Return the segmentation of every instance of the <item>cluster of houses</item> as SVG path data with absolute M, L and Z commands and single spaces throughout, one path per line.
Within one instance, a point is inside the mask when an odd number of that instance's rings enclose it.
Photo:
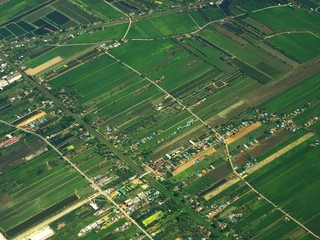
M 21 78 L 22 80 L 22 76 L 19 72 L 15 71 L 17 72 L 10 72 L 9 74 L 2 76 L 1 80 L 0 81 L 0 90 L 1 90 L 5 89 L 3 88 L 15 82 L 20 80 Z M 1 71 L 3 71 L 2 65 L 4 64 L 1 64 Z
M 20 139 L 20 137 L 14 136 L 10 135 L 12 134 L 7 134 L 6 136 L 6 140 L 5 140 L 1 142 L 0 143 L 0 149 L 3 148 L 9 147 L 11 145 L 19 141 Z

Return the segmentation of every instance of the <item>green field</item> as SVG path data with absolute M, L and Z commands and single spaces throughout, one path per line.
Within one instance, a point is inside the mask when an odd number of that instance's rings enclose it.
M 220 71 L 205 63 L 176 44 L 171 40 L 159 40 L 155 41 L 142 42 L 140 41 L 128 43 L 121 48 L 116 49 L 111 53 L 126 63 L 138 70 L 142 72 L 147 76 L 154 80 L 165 78 L 158 84 L 169 92 L 183 85 L 186 86 L 191 81 L 203 75 L 209 71 L 214 71 L 213 76 L 218 76 Z M 152 54 L 148 53 L 152 52 Z
M 77 35 L 74 39 L 70 40 L 70 43 L 91 43 L 107 41 L 116 40 L 121 40 L 124 35 L 128 27 L 127 23 L 123 24 L 112 25 L 107 27 L 106 27 L 102 30 L 97 30 L 92 33 Z
M 25 11 L 29 10 L 34 7 L 35 7 L 41 3 L 43 2 L 40 0 L 27 0 L 23 1 L 17 0 L 11 0 L 5 2 L 0 5 L 0 11 L 1 15 L 0 19 L 0 23 L 4 22 L 24 12 Z
M 31 60 L 26 62 L 26 65 L 31 68 L 34 68 L 54 58 L 59 56 L 65 60 L 78 54 L 85 50 L 90 48 L 90 46 L 84 46 L 63 46 L 57 47 Z
M 239 50 L 242 46 L 241 44 L 230 38 L 229 38 L 218 31 L 216 29 L 208 27 L 210 28 L 206 29 L 205 29 L 197 34 L 209 41 L 226 51 L 230 53 L 233 53 Z
M 317 174 L 320 168 L 320 165 L 318 160 L 319 152 L 319 148 L 309 146 L 309 144 L 317 138 L 314 137 L 298 146 L 269 164 L 264 168 L 250 175 L 247 179 L 256 189 L 285 210 L 287 211 L 300 221 L 305 222 L 318 214 L 316 199 L 319 199 L 320 195 L 319 188 L 320 184 L 317 177 Z M 312 230 L 318 232 L 317 228 Z
M 192 20 L 188 14 L 166 14 L 158 17 L 149 18 L 147 19 L 134 22 L 128 34 L 127 38 L 156 38 L 173 35 L 185 33 L 195 30 L 197 26 Z
M 320 48 L 318 47 L 320 44 L 320 38 L 308 33 L 298 33 L 296 34 L 285 34 L 277 36 L 274 37 L 267 40 L 267 42 L 271 44 L 277 48 L 283 51 L 288 55 L 298 60 L 303 61 L 303 62 L 311 59 L 319 55 L 320 53 Z
M 1 182 L 0 189 L 2 193 L 0 209 L 0 227 L 7 230 L 15 226 L 56 203 L 68 196 L 74 193 L 75 189 L 80 189 L 87 185 L 84 179 L 80 178 L 79 177 L 78 173 L 61 163 L 54 151 L 48 151 L 40 156 L 17 167 L 1 177 Z
M 289 113 L 303 106 L 310 101 L 317 98 L 319 95 L 319 84 L 320 74 L 316 74 L 295 86 L 279 96 L 276 97 L 265 103 L 261 106 L 271 113 Z
M 320 28 L 319 30 L 318 24 L 320 20 L 320 15 L 315 12 L 309 13 L 305 12 L 305 11 L 288 7 L 280 7 L 278 8 L 274 8 L 263 11 L 257 12 L 252 14 L 253 17 L 264 24 L 272 29 L 277 32 L 291 31 L 308 30 L 313 32 L 320 33 Z
M 103 0 L 81 0 L 81 3 L 86 7 L 88 11 L 95 13 L 99 16 L 101 16 L 101 15 L 106 18 L 111 19 L 115 18 L 124 17 L 124 15 L 109 5 Z

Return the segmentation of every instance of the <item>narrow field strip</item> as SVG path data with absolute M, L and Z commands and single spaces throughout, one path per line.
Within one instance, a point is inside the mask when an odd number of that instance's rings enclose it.
M 39 73 L 44 70 L 60 62 L 64 59 L 59 56 L 58 56 L 34 68 L 30 68 L 25 71 L 28 75 L 37 75 L 35 74 Z
M 250 174 L 256 171 L 271 162 L 288 152 L 297 146 L 301 144 L 309 139 L 315 135 L 315 133 L 308 133 L 278 151 L 260 162 L 257 163 L 250 168 L 249 168 L 245 171 L 249 174 Z M 207 201 L 211 198 L 215 196 L 231 186 L 236 183 L 240 181 L 240 178 L 233 178 L 204 196 L 204 197 Z

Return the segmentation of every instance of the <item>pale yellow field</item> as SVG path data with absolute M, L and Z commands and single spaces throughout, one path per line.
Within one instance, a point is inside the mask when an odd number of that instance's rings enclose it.
M 250 168 L 246 169 L 246 174 L 250 174 L 256 171 L 262 167 L 273 161 L 291 150 L 297 146 L 301 144 L 315 135 L 315 133 L 308 133 L 291 143 L 286 146 L 263 160 L 261 162 L 257 163 Z M 213 197 L 230 187 L 234 184 L 240 181 L 240 177 L 234 177 L 228 181 L 204 196 L 205 199 L 208 200 Z
M 50 67 L 62 61 L 64 59 L 59 56 L 58 56 L 54 58 L 34 68 L 30 68 L 25 71 L 28 75 L 35 75 L 40 72 L 41 72 Z
M 195 160 L 200 157 L 203 156 L 207 155 L 207 156 L 212 154 L 217 151 L 216 150 L 214 147 L 210 147 L 208 148 L 202 152 L 193 157 L 185 163 L 181 165 L 176 169 L 172 172 L 173 176 L 175 176 L 180 173 L 187 169 L 196 163 Z
M 244 136 L 250 132 L 256 129 L 262 125 L 260 122 L 255 122 L 257 123 L 254 123 L 246 127 L 245 127 L 239 131 L 239 132 L 234 135 L 229 137 L 226 141 L 227 141 L 227 144 L 232 144 L 230 143 L 234 142 L 240 138 Z
M 41 112 L 37 114 L 32 117 L 29 118 L 17 125 L 17 127 L 22 127 L 28 124 L 29 123 L 34 121 L 46 115 L 46 114 L 45 112 Z

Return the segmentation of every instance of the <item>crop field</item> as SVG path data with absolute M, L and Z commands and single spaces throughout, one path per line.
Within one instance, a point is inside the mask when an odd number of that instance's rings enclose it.
M 207 97 L 206 101 L 197 106 L 193 107 L 193 111 L 204 119 L 206 120 L 214 117 L 220 112 L 224 109 L 228 107 L 233 105 L 234 103 L 241 102 L 241 97 L 245 94 L 255 89 L 261 85 L 260 83 L 251 78 L 247 76 L 243 76 L 236 79 L 227 87 L 222 89 L 218 92 L 208 97 Z M 232 94 L 233 98 L 229 98 Z M 221 117 L 226 117 L 225 115 Z
M 53 151 L 49 151 L 36 158 L 23 164 L 1 176 L 1 190 L 3 194 L 1 198 L 1 205 L 0 210 L 1 214 L 0 221 L 0 226 L 6 231 L 56 203 L 74 193 L 74 189 L 78 189 L 78 190 L 87 185 L 85 181 L 79 177 L 78 173 L 62 164 L 55 153 Z
M 250 174 L 246 179 L 252 185 L 260 192 L 316 233 L 318 231 L 316 226 L 319 222 L 318 215 L 320 211 L 315 211 L 316 207 L 316 203 L 315 199 L 319 198 L 319 191 L 315 190 L 319 188 L 319 181 L 317 180 L 316 173 L 320 167 L 316 160 L 319 153 L 318 147 L 309 145 L 318 138 L 314 136 L 296 146 L 273 161 L 264 167 Z M 259 197 L 256 193 L 249 191 L 247 187 L 235 183 L 231 188 L 209 200 L 219 205 L 219 202 L 225 202 L 229 195 L 237 195 L 238 199 L 228 206 L 227 210 L 219 214 L 217 217 L 219 221 L 223 221 L 230 212 L 242 213 L 240 219 L 231 225 L 234 230 L 243 233 L 250 234 L 252 239 L 280 239 L 281 237 L 292 238 L 300 238 L 308 233 L 291 220 L 285 218 L 284 214 L 276 210 L 267 202 Z M 289 140 L 278 146 L 274 149 L 285 146 L 289 144 Z M 305 180 L 297 182 L 297 178 Z M 294 137 L 291 141 L 297 138 Z
M 42 2 L 43 1 L 38 0 L 32 1 L 24 1 L 16 0 L 12 0 L 1 4 L 0 7 L 0 14 L 1 12 L 0 23 L 6 22 L 5 21 L 14 17 L 21 13 L 30 9 L 36 6 Z
M 319 94 L 319 81 L 320 75 L 317 74 L 307 79 L 301 83 L 290 89 L 280 96 L 274 98 L 262 105 L 263 108 L 272 113 L 274 112 L 279 113 L 289 113 L 303 106 L 310 101 L 318 98 Z
M 55 233 L 51 239 L 74 239 L 78 236 L 84 239 L 128 239 L 143 238 L 145 229 L 155 239 L 219 238 L 260 239 L 309 239 L 312 235 L 275 206 L 284 210 L 314 232 L 319 235 L 320 213 L 316 203 L 320 197 L 318 175 L 319 169 L 319 111 L 320 107 L 319 16 L 317 12 L 295 4 L 284 6 L 286 0 L 226 0 L 219 4 L 189 0 L 185 1 L 113 0 L 55 0 L 33 6 L 24 4 L 25 15 L 21 9 L 0 26 L 0 38 L 4 54 L 1 61 L 0 120 L 26 129 L 10 128 L 0 124 L 0 230 L 9 239 L 77 202 L 83 204 L 49 225 Z M 25 72 L 19 80 L 13 81 L 14 72 Z M 91 194 L 99 188 L 106 193 L 105 197 Z M 55 148 L 49 147 L 37 134 L 47 139 Z M 119 207 L 130 214 L 131 219 L 121 212 Z M 94 208 L 90 201 L 96 202 L 100 210 Z M 43 118 L 31 122 L 40 113 Z M 62 160 L 72 161 L 71 166 Z M 64 157 L 57 155 L 56 148 Z M 114 200 L 108 202 L 107 195 Z
M 257 12 L 252 14 L 253 17 L 259 21 L 272 29 L 277 32 L 296 31 L 309 31 L 317 33 L 320 33 L 318 25 L 320 18 L 319 14 L 314 12 L 308 13 L 302 10 L 298 10 L 288 7 L 281 7 L 279 8 L 275 8 L 264 11 Z
M 316 211 L 315 199 L 319 199 L 319 191 L 315 190 L 319 188 L 319 182 L 317 178 L 317 172 L 320 167 L 318 161 L 319 148 L 309 146 L 309 144 L 317 138 L 312 138 L 301 144 L 278 159 L 271 163 L 261 170 L 249 176 L 248 181 L 260 191 L 267 196 L 273 201 L 278 204 L 295 217 L 306 224 L 308 226 L 308 221 L 320 213 Z M 296 182 L 295 180 L 297 176 L 304 181 Z M 315 227 L 314 223 L 310 224 L 310 228 Z M 317 228 L 313 228 L 312 230 L 319 233 Z M 317 218 L 309 222 L 318 221 Z M 296 184 L 291 184 L 293 181 Z
M 170 92 L 182 85 L 187 83 L 193 79 L 202 75 L 209 71 L 210 66 L 189 53 L 187 51 L 180 47 L 171 40 L 160 40 L 155 43 L 153 42 L 135 42 L 129 43 L 121 48 L 115 50 L 111 53 L 118 57 L 126 63 L 142 72 L 147 76 L 154 80 L 160 79 L 161 81 L 159 85 Z M 153 50 L 153 55 L 148 54 L 148 50 Z M 214 76 L 218 77 L 219 71 L 217 69 Z
M 155 17 L 133 23 L 132 30 L 131 28 L 127 37 L 130 38 L 156 38 L 184 33 L 189 32 L 196 29 L 196 24 L 192 20 L 188 14 L 166 14 L 159 17 Z
M 60 46 L 62 47 L 57 47 L 49 51 L 48 51 L 41 55 L 37 57 L 26 62 L 26 65 L 31 68 L 34 68 L 54 58 L 59 56 L 64 59 L 69 59 L 91 47 L 85 46 Z
M 87 102 L 93 101 L 98 104 L 107 98 L 110 94 L 112 89 L 114 90 L 118 88 L 122 85 L 129 87 L 132 84 L 139 83 L 139 77 L 138 75 L 106 55 L 103 55 L 97 58 L 96 58 L 91 61 L 80 66 L 54 79 L 50 82 L 52 86 L 57 88 L 70 85 L 79 93 L 80 97 L 80 101 L 83 105 Z
M 106 39 L 111 40 L 121 40 L 124 35 L 128 27 L 127 23 L 123 24 L 120 24 L 109 26 L 102 30 L 103 31 L 98 31 L 91 33 L 87 34 L 83 34 L 75 37 L 74 39 L 70 40 L 70 43 L 80 43 L 101 42 L 105 41 Z
M 213 28 L 207 28 L 209 29 L 205 29 L 199 33 L 199 35 L 210 42 L 214 43 L 214 45 L 216 45 L 222 49 L 223 49 L 229 53 L 232 53 L 237 51 L 244 45 L 242 45 L 238 42 L 224 35 L 215 29 Z
M 3 11 L 2 15 L 3 19 L 8 19 L 14 16 L 16 18 L 0 29 L 0 39 L 5 39 L 13 37 L 17 37 L 26 36 L 31 37 L 37 35 L 43 35 L 51 32 L 76 26 L 80 24 L 89 24 L 98 20 L 68 1 L 56 1 L 52 3 L 41 5 L 39 1 L 18 1 L 12 0 L 0 5 L 0 12 Z M 38 7 L 26 14 L 22 14 L 20 18 L 16 16 L 23 11 L 29 10 L 33 7 Z
M 242 45 L 238 42 L 233 39 L 228 37 L 215 29 L 212 28 L 207 30 L 202 31 L 199 35 L 205 39 L 212 44 L 224 50 L 228 53 L 234 55 L 238 58 L 251 66 L 251 69 L 243 69 L 243 71 L 253 76 L 257 76 L 261 71 L 260 75 L 264 74 L 266 78 L 278 77 L 290 70 L 289 66 L 280 60 L 269 54 L 263 50 L 249 43 Z M 262 77 L 258 75 L 258 79 L 262 79 Z M 242 65 L 237 65 L 241 69 Z
M 211 21 L 213 21 L 225 17 L 219 8 L 208 8 L 206 9 L 199 9 L 195 11 L 190 11 L 189 14 L 194 20 L 197 24 L 201 26 Z
M 93 0 L 85 0 L 87 1 L 81 0 L 81 3 L 86 7 L 88 11 L 95 13 L 99 16 L 101 16 L 101 15 L 105 18 L 110 19 L 122 17 L 124 17 L 124 15 L 112 7 L 102 0 L 97 0 L 99 1 Z
M 319 55 L 320 51 L 318 47 L 320 43 L 320 37 L 317 37 L 311 34 L 305 33 L 302 33 L 298 34 L 285 34 L 277 36 L 274 37 L 267 40 L 268 42 L 277 48 L 283 51 L 288 55 L 296 59 L 304 62 L 309 60 Z
M 216 168 L 221 164 L 224 162 L 221 160 L 221 156 L 216 153 L 212 155 L 207 157 L 203 160 L 193 165 L 170 179 L 170 181 L 171 181 L 175 183 L 187 181 L 193 181 L 199 177 L 197 174 L 201 174 L 202 176 L 202 171 L 205 170 L 205 172 L 209 171 L 213 168 L 212 167 Z

